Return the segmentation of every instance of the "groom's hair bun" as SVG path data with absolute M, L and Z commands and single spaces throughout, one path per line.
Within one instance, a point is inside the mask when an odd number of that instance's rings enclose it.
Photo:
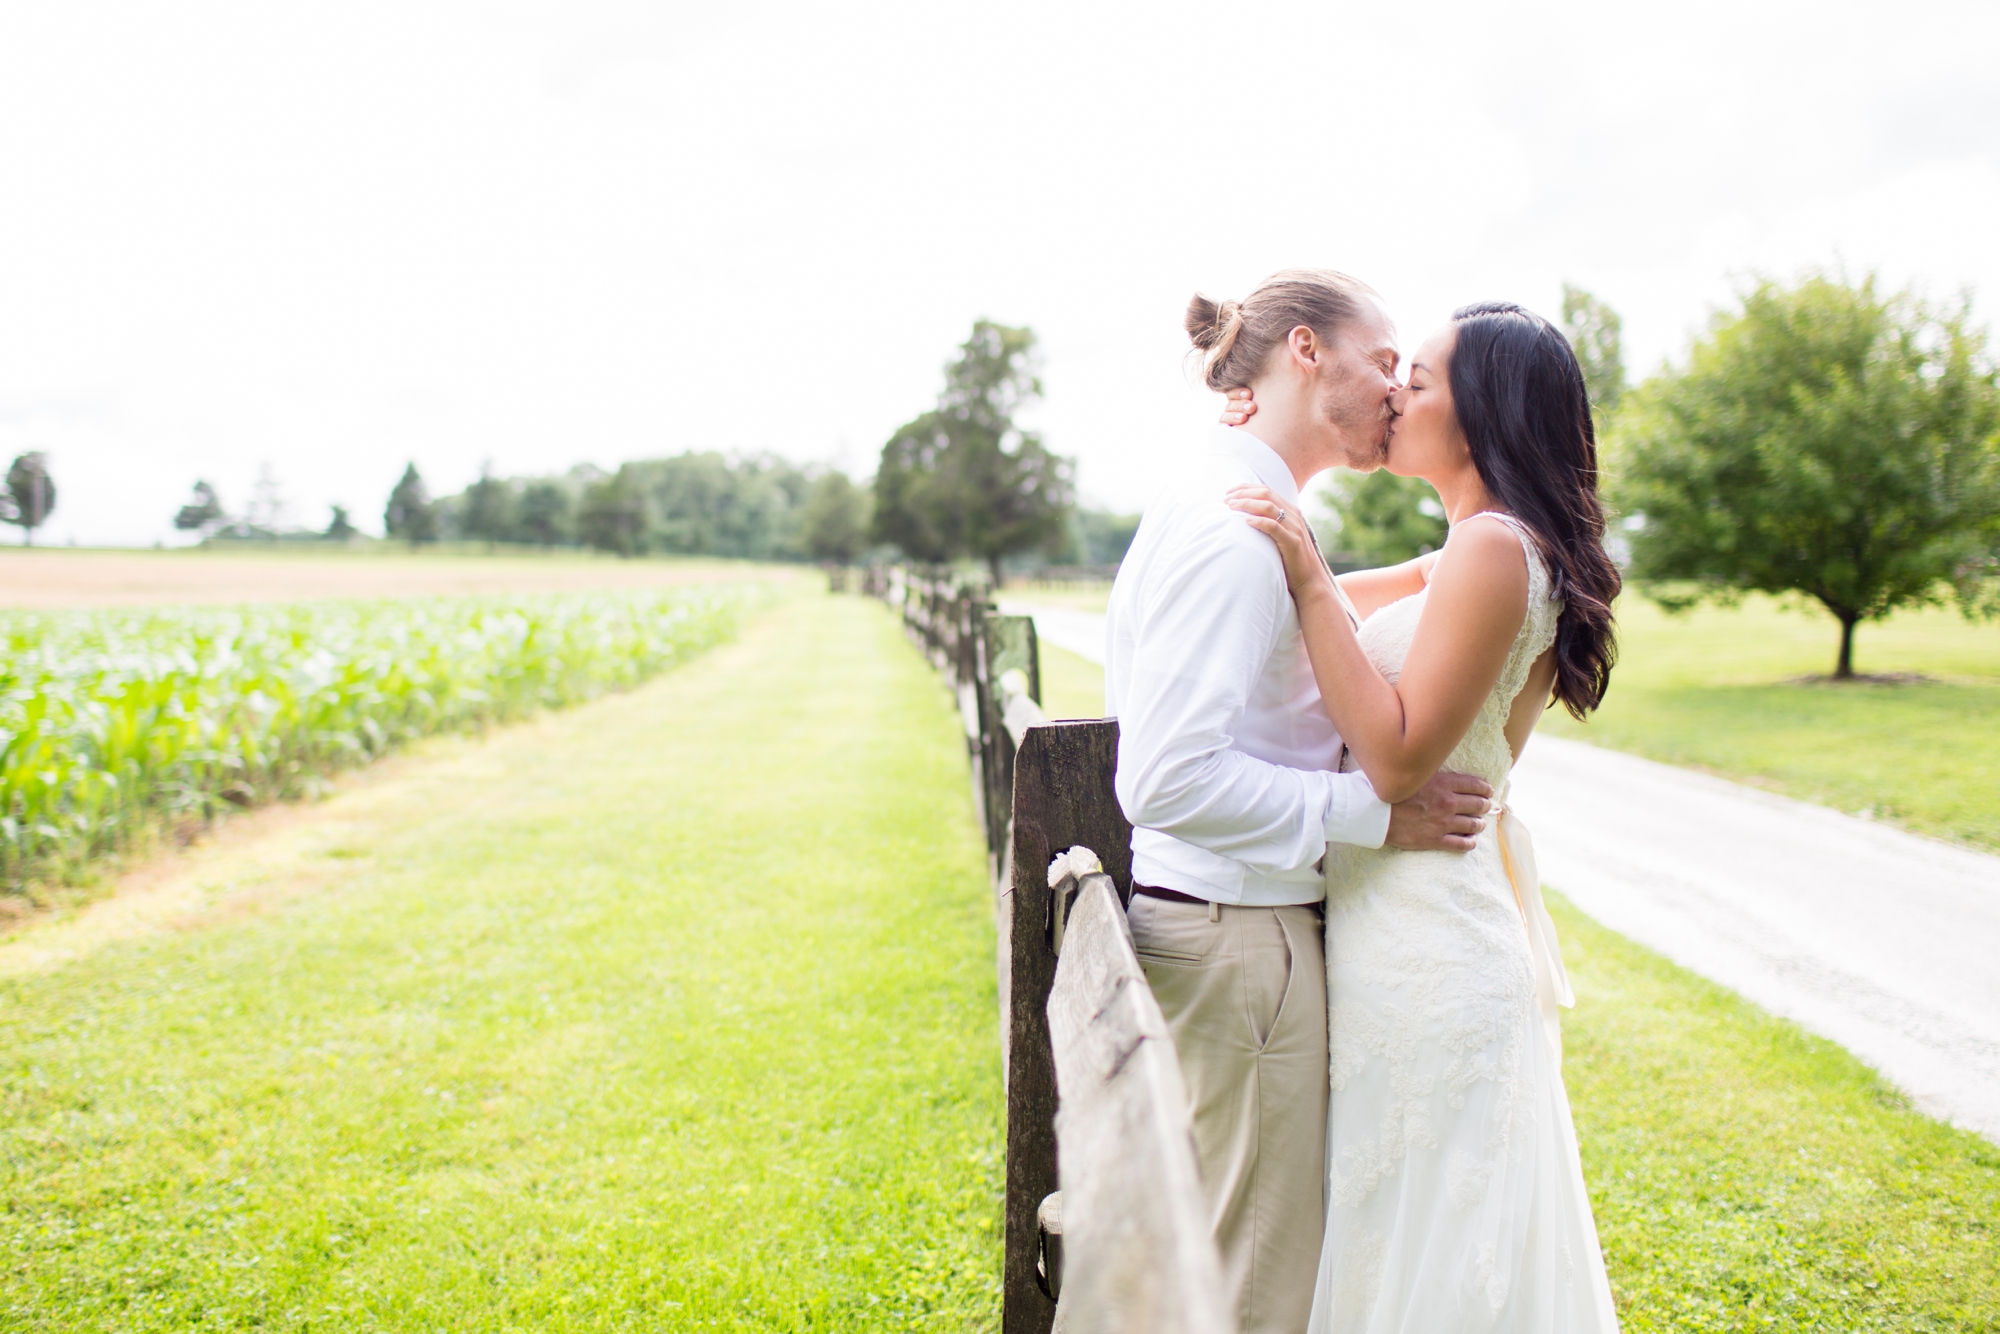
M 1270 276 L 1241 302 L 1195 295 L 1186 310 L 1185 325 L 1193 346 L 1202 356 L 1203 379 L 1208 387 L 1219 392 L 1249 384 L 1260 373 L 1274 348 L 1284 343 L 1293 327 L 1308 326 L 1322 338 L 1332 339 L 1363 315 L 1380 309 L 1380 297 L 1367 285 L 1347 275 L 1328 269 L 1289 269 Z

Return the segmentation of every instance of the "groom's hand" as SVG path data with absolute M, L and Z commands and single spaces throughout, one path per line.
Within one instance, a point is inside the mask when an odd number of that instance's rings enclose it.
M 1492 786 L 1480 778 L 1460 773 L 1441 771 L 1413 796 L 1392 806 L 1386 846 L 1409 850 L 1431 850 L 1470 851 L 1483 828 L 1493 794 Z

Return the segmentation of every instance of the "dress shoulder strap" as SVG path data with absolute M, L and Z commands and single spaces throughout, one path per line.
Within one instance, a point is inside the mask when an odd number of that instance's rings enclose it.
M 1532 546 L 1533 542 L 1532 534 L 1525 523 L 1510 513 L 1499 511 L 1480 511 L 1458 522 L 1467 522 L 1473 519 L 1485 517 L 1495 518 L 1513 529 L 1520 538 Z

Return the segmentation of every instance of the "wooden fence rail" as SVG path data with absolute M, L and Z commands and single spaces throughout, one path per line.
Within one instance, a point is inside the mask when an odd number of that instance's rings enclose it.
M 1113 792 L 1118 732 L 1116 720 L 1049 722 L 1039 708 L 1039 652 L 1031 618 L 998 616 L 986 588 L 941 570 L 870 567 L 858 586 L 899 610 L 907 633 L 952 685 L 964 725 L 976 812 L 986 834 L 996 903 L 1002 1055 L 1007 1104 L 1002 1334 L 1088 1334 L 1118 1330 L 1222 1334 L 1232 1328 L 1195 1168 L 1186 1096 L 1173 1050 L 1131 945 L 1123 911 L 1130 894 L 1130 829 Z M 1102 870 L 1080 879 L 1050 865 L 1073 849 L 1090 849 Z

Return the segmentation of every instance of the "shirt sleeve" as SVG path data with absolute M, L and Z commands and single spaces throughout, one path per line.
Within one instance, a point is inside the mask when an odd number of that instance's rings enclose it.
M 1391 813 L 1391 806 L 1379 798 L 1363 772 L 1335 773 L 1332 800 L 1325 826 L 1325 841 L 1378 849 L 1385 844 Z
M 1128 685 L 1119 702 L 1120 738 L 1115 790 L 1132 824 L 1160 831 L 1271 876 L 1311 868 L 1322 858 L 1329 838 L 1379 846 L 1387 828 L 1387 806 L 1377 801 L 1364 775 L 1294 769 L 1259 760 L 1231 747 L 1254 684 L 1266 667 L 1292 608 L 1276 546 L 1229 516 L 1198 523 L 1148 571 Z

